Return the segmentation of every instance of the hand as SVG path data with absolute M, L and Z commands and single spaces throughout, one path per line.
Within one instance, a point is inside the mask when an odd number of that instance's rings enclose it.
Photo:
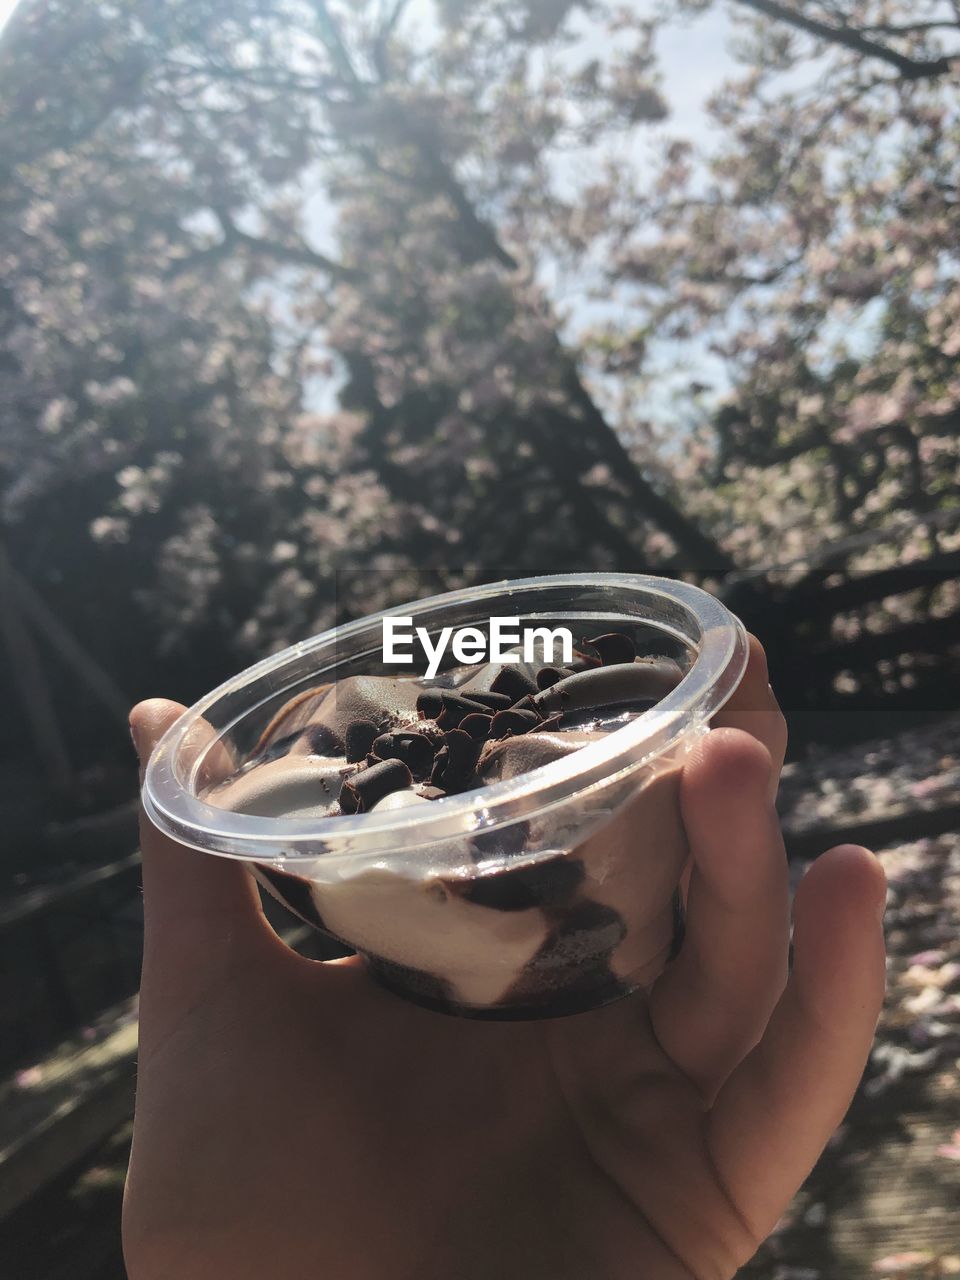
M 684 948 L 651 990 L 597 1011 L 550 1021 L 504 1024 L 453 1019 L 404 1003 L 372 982 L 358 957 L 321 964 L 299 957 L 278 940 L 262 916 L 254 882 L 241 864 L 183 849 L 143 822 L 145 936 L 135 1134 L 124 1211 L 124 1246 L 131 1280 L 493 1280 L 721 1280 L 734 1275 L 774 1225 L 845 1112 L 865 1064 L 884 993 L 883 872 L 870 852 L 847 844 L 816 861 L 795 897 L 794 970 L 787 978 L 789 914 L 785 854 L 773 803 L 787 735 L 754 639 L 746 679 L 688 762 L 680 799 L 694 857 Z M 135 708 L 131 719 L 142 761 L 182 708 L 152 700 Z

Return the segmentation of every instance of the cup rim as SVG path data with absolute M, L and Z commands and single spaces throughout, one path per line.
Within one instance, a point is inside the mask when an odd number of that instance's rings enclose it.
M 299 859 L 321 857 L 331 871 L 334 862 L 428 846 L 453 837 L 485 833 L 537 814 L 664 754 L 685 732 L 701 730 L 732 695 L 745 671 L 750 649 L 744 624 L 719 600 L 692 584 L 648 574 L 608 574 L 563 574 L 495 581 L 409 602 L 326 631 L 265 658 L 213 689 L 179 717 L 158 742 L 145 771 L 142 800 L 147 817 L 165 834 L 195 849 L 245 860 L 283 862 L 288 868 Z M 266 677 L 276 678 L 284 669 L 334 644 L 340 650 L 388 617 L 414 614 L 416 620 L 459 604 L 480 604 L 510 593 L 552 588 L 584 589 L 600 587 L 665 599 L 687 611 L 702 629 L 699 651 L 682 681 L 656 705 L 626 725 L 561 758 L 511 778 L 430 802 L 427 814 L 422 806 L 364 814 L 290 820 L 234 813 L 205 802 L 183 785 L 176 772 L 177 754 L 211 708 L 240 687 L 255 686 Z M 664 632 L 672 632 L 662 621 L 653 621 Z

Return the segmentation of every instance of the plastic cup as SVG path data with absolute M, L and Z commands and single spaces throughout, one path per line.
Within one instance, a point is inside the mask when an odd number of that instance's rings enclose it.
M 433 597 L 391 610 L 436 634 L 445 626 L 488 628 L 491 616 L 520 618 L 522 626 L 568 626 L 578 641 L 607 630 L 630 633 L 641 652 L 674 656 L 685 673 L 680 683 L 649 711 L 565 757 L 505 781 L 414 806 L 351 816 L 275 818 L 231 812 L 208 802 L 203 794 L 247 757 L 269 720 L 288 700 L 310 688 L 353 675 L 411 675 L 411 668 L 383 665 L 382 614 L 366 617 L 279 652 L 220 685 L 181 717 L 158 744 L 146 771 L 142 798 L 147 815 L 164 833 L 197 850 L 246 861 L 260 882 L 297 915 L 364 956 L 373 975 L 397 994 L 445 1013 L 498 1019 L 560 1016 L 596 1007 L 652 984 L 678 944 L 682 924 L 678 888 L 689 851 L 679 808 L 679 784 L 686 757 L 741 680 L 749 654 L 745 627 L 718 600 L 690 584 L 644 575 L 559 575 L 506 581 Z

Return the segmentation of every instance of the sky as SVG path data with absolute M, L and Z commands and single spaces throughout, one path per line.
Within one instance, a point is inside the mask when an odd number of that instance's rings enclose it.
M 728 48 L 735 30 L 726 5 L 718 5 L 682 24 L 675 22 L 660 30 L 655 48 L 662 79 L 661 90 L 670 112 L 663 126 L 636 128 L 629 151 L 629 161 L 641 175 L 650 162 L 651 144 L 664 135 L 685 137 L 699 153 L 708 154 L 715 146 L 714 130 L 705 111 L 707 100 L 737 68 Z M 651 380 L 652 394 L 646 406 L 652 417 L 675 423 L 677 416 L 676 399 L 685 400 L 691 380 L 712 388 L 715 400 L 730 389 L 724 365 L 707 350 L 707 341 L 688 340 L 683 344 L 652 339 L 646 347 L 647 369 L 654 375 Z M 583 327 L 610 318 L 623 319 L 623 305 L 616 301 L 611 307 L 578 298 L 571 290 L 563 300 L 571 309 L 570 336 Z M 654 11 L 652 0 L 633 0 L 639 13 Z M 580 56 L 589 52 L 589 35 L 585 47 L 577 50 Z M 598 55 L 603 53 L 602 36 L 596 43 Z

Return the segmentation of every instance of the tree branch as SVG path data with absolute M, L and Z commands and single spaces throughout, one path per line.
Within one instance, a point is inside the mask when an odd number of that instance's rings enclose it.
M 509 270 L 516 270 L 520 264 L 502 244 L 493 229 L 479 217 L 465 191 L 453 172 L 436 153 L 413 138 L 422 159 L 429 171 L 429 176 L 449 199 L 460 219 L 461 223 L 471 236 L 483 256 L 493 257 Z
M 688 277 L 693 283 L 705 284 L 729 285 L 744 289 L 768 286 L 775 283 L 785 274 L 803 260 L 803 252 L 758 275 L 732 274 L 721 271 L 709 272 L 705 271 L 688 273 Z
M 616 433 L 607 421 L 583 383 L 574 359 L 561 347 L 561 357 L 565 363 L 564 382 L 582 416 L 583 423 L 593 430 L 600 455 L 607 463 L 618 480 L 627 487 L 637 506 L 637 517 L 648 519 L 673 539 L 679 549 L 693 560 L 691 567 L 703 573 L 729 573 L 735 571 L 736 564 L 717 542 L 699 529 L 686 515 L 650 485 L 641 473 Z
M 324 271 L 333 279 L 346 282 L 356 281 L 359 277 L 358 272 L 335 261 L 304 243 L 286 244 L 268 237 L 257 237 L 239 229 L 227 209 L 219 208 L 213 211 L 222 229 L 222 238 L 219 243 L 194 251 L 172 265 L 169 275 L 177 276 L 205 261 L 214 261 L 226 256 L 239 246 L 275 259 L 280 262 L 311 267 Z
M 323 270 L 332 277 L 344 281 L 356 281 L 359 277 L 359 273 L 353 269 L 336 262 L 305 244 L 288 245 L 270 238 L 256 237 L 235 228 L 231 238 L 237 243 L 246 247 L 252 251 L 261 253 L 292 264 L 310 266 Z
M 386 82 L 390 77 L 389 52 L 389 43 L 409 0 L 396 0 L 393 9 L 383 22 L 373 41 L 371 55 L 373 63 L 382 82 Z
M 739 4 L 774 20 L 784 22 L 819 39 L 842 46 L 867 58 L 879 59 L 894 67 L 903 79 L 912 80 L 937 77 L 949 73 L 953 60 L 946 56 L 931 60 L 915 60 L 868 38 L 858 29 L 844 25 L 837 27 L 803 14 L 776 0 L 734 0 Z
M 888 35 L 907 35 L 940 29 L 957 30 L 960 26 L 960 19 L 951 21 L 947 20 L 935 20 L 913 23 L 898 24 L 894 23 L 879 23 L 866 25 L 859 30 L 863 32 L 876 33 Z
M 268 74 L 248 68 L 231 66 L 211 60 L 200 64 L 185 63 L 174 57 L 167 57 L 162 64 L 162 70 L 180 79 L 219 80 L 257 89 L 275 90 L 287 93 L 327 94 L 334 90 L 348 88 L 347 83 L 343 79 L 333 76 L 301 77 L 292 72 L 280 74 Z

